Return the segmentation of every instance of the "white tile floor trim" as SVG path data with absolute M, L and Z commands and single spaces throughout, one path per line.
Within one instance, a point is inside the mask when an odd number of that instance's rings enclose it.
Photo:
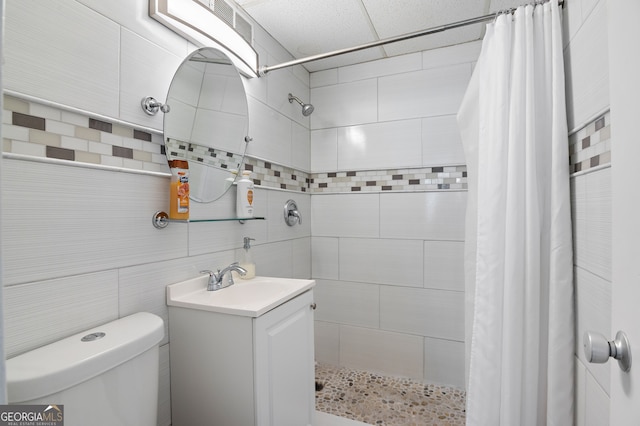
M 316 411 L 315 420 L 315 426 L 371 426 L 365 423 L 333 415 L 318 411 Z

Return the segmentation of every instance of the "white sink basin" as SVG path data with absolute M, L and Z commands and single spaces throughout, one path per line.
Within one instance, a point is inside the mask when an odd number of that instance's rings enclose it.
M 209 279 L 209 275 L 202 276 L 167 286 L 167 305 L 244 316 L 257 317 L 280 305 L 315 286 L 315 280 L 294 279 L 257 276 L 249 280 L 236 279 L 234 285 L 215 291 L 207 291 L 206 287 Z

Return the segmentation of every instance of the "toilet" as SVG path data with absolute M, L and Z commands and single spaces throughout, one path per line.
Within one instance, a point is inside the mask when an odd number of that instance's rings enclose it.
M 36 349 L 7 360 L 6 365 L 7 389 L 9 404 L 29 404 L 63 405 L 64 426 L 107 425 L 155 426 L 157 422 L 159 344 L 164 335 L 164 324 L 160 317 L 142 311 Z

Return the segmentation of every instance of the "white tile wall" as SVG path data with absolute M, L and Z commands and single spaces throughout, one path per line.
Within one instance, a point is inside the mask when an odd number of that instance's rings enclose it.
M 572 215 L 574 238 L 574 253 L 576 301 L 576 426 L 609 424 L 609 390 L 610 366 L 587 363 L 584 358 L 582 343 L 584 331 L 597 331 L 610 338 L 611 304 L 611 169 L 604 169 L 575 174 L 571 179 Z M 607 11 L 606 0 L 578 0 L 565 3 L 564 13 L 565 63 L 568 127 L 577 131 L 586 126 L 609 108 L 609 77 Z
M 291 164 L 292 134 L 291 120 L 289 118 L 265 104 L 252 98 L 249 98 L 249 116 L 251 117 L 249 125 L 249 134 L 254 140 L 248 144 L 247 151 L 250 155 L 261 158 L 274 161 L 278 159 L 280 164 Z
M 380 313 L 378 307 L 380 303 L 379 292 L 379 286 L 363 283 L 340 281 L 316 280 L 315 295 L 317 307 L 315 315 L 317 320 L 374 328 L 378 328 L 380 323 Z
M 6 354 L 16 354 L 136 311 L 150 311 L 167 320 L 164 292 L 165 285 L 197 275 L 200 270 L 221 267 L 237 259 L 244 235 L 256 238 L 255 257 L 258 270 L 275 275 L 307 278 L 311 275 L 310 196 L 262 189 L 256 190 L 256 213 L 268 217 L 263 221 L 172 224 L 160 231 L 150 225 L 153 212 L 167 209 L 168 175 L 103 168 L 87 168 L 65 162 L 38 162 L 4 159 L 2 169 L 3 260 L 6 309 Z M 8 0 L 6 10 L 3 81 L 6 88 L 88 112 L 70 112 L 33 104 L 31 113 L 47 118 L 65 138 L 64 145 L 74 147 L 79 141 L 74 134 L 65 134 L 62 122 L 86 126 L 87 116 L 95 114 L 132 123 L 131 127 L 146 126 L 162 130 L 162 114 L 149 118 L 138 105 L 145 95 L 164 100 L 171 78 L 181 60 L 195 47 L 148 16 L 148 0 L 106 2 L 91 0 L 27 3 L 17 0 Z M 308 170 L 310 146 L 309 123 L 286 99 L 288 91 L 309 99 L 309 75 L 301 66 L 267 78 L 247 81 L 252 117 L 252 154 L 281 165 Z M 169 336 L 165 336 L 160 353 L 159 425 L 170 425 Z M 13 142 L 13 152 L 27 154 L 45 146 L 27 142 L 36 132 L 10 125 L 10 115 L 3 114 L 3 136 L 26 142 Z M 272 63 L 293 59 L 278 43 L 256 26 L 256 48 L 263 58 L 276 59 Z M 192 206 L 193 217 L 228 217 L 233 210 L 235 195 L 231 192 L 219 202 Z M 295 198 L 303 213 L 303 226 L 285 227 L 281 209 L 287 198 Z M 92 141 L 92 148 L 99 149 L 110 146 Z M 115 133 L 109 143 L 120 145 Z
M 464 367 L 464 342 L 431 338 L 425 338 L 424 350 L 425 358 L 425 379 L 431 382 L 457 386 L 460 388 L 465 388 L 465 380 Z
M 311 238 L 309 237 L 302 238 L 291 240 L 292 250 L 292 269 L 291 278 L 309 279 L 312 276 L 311 271 L 311 261 L 312 257 L 311 246 Z
M 422 54 L 419 52 L 417 53 L 402 55 L 376 61 L 374 67 L 369 63 L 364 63 L 347 66 L 337 69 L 338 73 L 338 78 L 337 82 L 341 83 L 345 83 L 378 77 L 408 72 L 417 71 L 422 69 Z
M 284 191 L 259 191 L 266 194 L 268 198 L 266 205 L 268 208 L 264 215 L 270 219 L 266 221 L 267 227 L 268 237 L 270 241 L 285 240 L 289 240 L 310 235 L 311 225 L 311 196 L 307 194 L 286 192 Z M 284 220 L 284 205 L 289 199 L 293 199 L 296 203 L 302 220 L 301 224 L 297 224 L 293 226 L 288 226 Z
M 609 107 L 608 33 L 607 26 L 606 1 L 599 0 L 597 6 L 588 14 L 582 13 L 582 23 L 579 30 L 574 35 L 565 51 L 565 63 L 568 125 L 569 129 L 578 129 Z M 583 12 L 581 7 L 569 11 L 570 13 Z M 584 8 L 584 2 L 580 2 Z
M 594 426 L 609 425 L 609 413 L 610 405 L 609 396 L 605 392 L 593 378 L 593 377 L 587 374 L 585 382 L 585 404 L 586 408 L 585 419 L 585 426 Z
M 575 264 L 611 282 L 611 217 L 612 213 L 611 196 L 611 168 L 576 176 L 572 178 L 573 184 L 573 207 Z
M 312 196 L 312 274 L 319 282 L 317 320 L 322 331 L 316 338 L 317 355 L 345 366 L 382 371 L 396 375 L 408 375 L 430 381 L 462 386 L 464 377 L 463 343 L 464 325 L 464 298 L 462 269 L 466 191 L 447 191 L 441 192 L 392 192 L 321 194 Z M 404 171 L 409 168 L 463 165 L 465 161 L 455 116 L 480 48 L 480 42 L 391 58 L 311 74 L 311 102 L 317 107 L 311 119 L 311 171 L 317 173 L 381 170 L 388 175 L 410 173 L 423 180 L 428 177 Z M 341 340 L 335 342 L 338 329 Z
M 252 257 L 256 265 L 256 274 L 266 276 L 292 276 L 293 266 L 293 250 L 291 241 L 280 241 L 276 242 L 271 242 L 260 246 L 256 245 L 251 249 L 253 253 Z M 239 248 L 237 251 L 237 257 L 240 258 L 241 253 Z
M 300 105 L 294 101 L 291 104 L 288 100 L 288 93 L 292 94 L 304 102 L 309 102 L 309 90 L 308 83 L 293 77 L 291 68 L 281 71 L 268 74 L 269 84 L 269 90 L 267 93 L 267 102 L 268 106 L 276 111 L 280 111 L 290 119 L 295 122 L 308 129 L 309 127 L 309 117 L 302 116 Z
M 470 64 L 462 64 L 419 71 L 380 78 L 378 98 L 379 106 L 379 120 L 384 121 L 428 117 L 449 114 L 456 114 L 470 78 L 472 69 Z
M 340 332 L 340 363 L 346 367 L 363 369 L 375 372 L 404 376 L 414 378 L 423 378 L 423 340 L 418 336 L 350 326 L 342 326 Z
M 479 56 L 482 45 L 482 41 L 479 41 L 456 45 L 444 48 L 435 49 L 422 52 L 423 69 L 435 68 L 440 67 L 464 63 L 475 63 L 475 62 Z
M 375 169 L 388 169 L 421 166 L 422 141 L 421 136 L 421 121 L 416 119 L 355 126 L 342 127 L 338 129 L 338 170 Z M 391 143 L 394 149 L 389 149 Z
M 464 241 L 464 221 L 467 192 L 424 192 L 404 194 L 398 193 L 380 195 L 380 236 L 387 238 L 406 238 L 440 240 L 449 240 Z
M 586 361 L 583 348 L 584 342 L 583 338 L 586 331 L 597 332 L 610 339 L 611 327 L 611 283 L 577 266 L 575 270 L 576 296 L 576 353 L 581 362 L 586 366 L 587 370 L 607 393 L 609 392 L 611 371 L 611 364 L 591 364 Z
M 337 195 L 317 195 L 312 197 L 311 204 L 312 218 L 311 231 L 313 236 L 367 237 L 376 237 L 380 236 L 379 227 L 379 194 L 339 194 Z
M 610 380 L 611 366 L 607 364 L 591 364 L 586 362 L 583 351 L 583 336 L 585 331 L 594 331 L 610 337 L 611 331 L 611 293 L 612 289 L 611 274 L 611 169 L 602 169 L 597 171 L 579 175 L 572 177 L 572 198 L 574 245 L 574 278 L 576 294 L 576 357 L 580 382 L 576 389 L 577 425 L 596 424 L 591 422 L 606 420 L 603 424 L 608 424 L 608 395 Z M 598 387 L 590 386 L 588 392 L 584 385 L 585 381 L 596 382 Z M 605 410 L 607 414 L 604 418 L 601 410 Z M 595 399 L 590 403 L 586 399 Z
M 310 73 L 310 87 L 313 88 L 324 86 L 338 84 L 338 68 L 331 69 Z
M 584 260 L 589 270 L 611 282 L 611 251 L 612 247 L 611 234 L 612 213 L 611 194 L 611 168 L 603 170 L 586 175 L 586 224 L 587 229 L 586 246 L 584 250 Z
M 426 166 L 457 165 L 466 163 L 461 139 L 455 115 L 444 115 L 446 116 L 431 117 L 422 119 L 422 164 Z
M 338 170 L 337 162 L 338 158 L 338 142 L 337 129 L 334 128 L 327 129 L 315 130 L 311 131 L 311 157 L 310 164 L 312 172 L 317 172 L 329 170 Z
M 66 166 L 61 162 L 52 163 L 4 159 L 2 170 L 3 178 L 3 219 L 2 223 L 3 243 L 8 249 L 4 251 L 4 284 L 8 285 L 67 276 L 173 258 L 187 255 L 187 235 L 177 227 L 167 228 L 163 234 L 148 226 L 154 211 L 166 209 L 168 178 L 134 173 L 117 173 L 104 169 Z
M 292 122 L 292 144 L 291 149 L 292 167 L 306 171 L 311 171 L 311 162 L 310 158 L 311 148 L 311 135 L 309 129 L 295 122 Z
M 311 116 L 311 126 L 313 130 L 319 129 L 363 124 L 376 122 L 378 118 L 378 79 L 368 79 L 349 83 L 320 87 L 311 89 L 311 101 L 315 108 L 314 112 Z
M 322 279 L 335 280 L 339 279 L 339 252 L 339 246 L 340 240 L 336 237 L 312 237 L 312 276 L 318 279 Z
M 162 344 L 169 343 L 168 324 L 168 312 L 166 304 L 166 286 L 178 282 L 200 275 L 201 270 L 212 269 L 226 265 L 234 258 L 227 252 L 219 252 L 195 257 L 174 259 L 122 268 L 118 270 L 118 301 L 120 317 L 143 311 L 159 315 L 165 322 L 165 336 Z
M 436 289 L 464 291 L 465 284 L 464 279 L 464 242 L 458 241 L 424 241 L 424 287 Z
M 402 287 L 380 286 L 380 325 L 382 329 L 404 333 L 409 333 L 427 337 L 434 337 L 459 341 L 464 341 L 464 292 L 448 291 Z
M 124 27 L 134 31 L 146 39 L 154 42 L 160 46 L 176 55 L 182 56 L 186 56 L 189 42 L 164 26 L 160 25 L 149 16 L 149 3 L 145 0 L 113 0 L 109 2 L 105 2 L 100 0 L 76 0 L 82 4 Z
M 106 114 L 110 116 L 118 116 L 125 121 L 142 124 L 151 127 L 162 129 L 163 117 L 162 113 L 151 116 L 140 114 L 141 109 L 140 104 L 141 99 L 147 96 L 152 96 L 161 102 L 165 102 L 168 89 L 174 74 L 186 55 L 174 54 L 153 42 L 123 28 L 121 32 L 120 62 L 119 93 L 118 115 Z M 148 78 L 151 72 L 154 78 Z M 148 72 L 142 72 L 145 68 Z
M 334 365 L 340 365 L 339 349 L 340 347 L 340 325 L 336 323 L 321 321 L 316 318 L 314 331 L 315 343 L 315 358 L 316 362 L 324 363 Z
M 118 277 L 116 271 L 105 271 L 6 287 L 4 290 L 5 346 L 7 357 L 12 357 L 71 335 L 118 318 Z
M 3 82 L 5 88 L 49 100 L 53 100 L 72 106 L 114 117 L 118 116 L 120 47 L 120 26 L 116 23 L 74 1 L 28 3 L 17 0 L 6 1 L 6 9 Z
M 422 287 L 423 279 L 421 266 L 423 259 L 423 241 L 415 240 L 372 239 L 341 238 L 339 246 L 339 275 L 342 280 L 414 287 Z

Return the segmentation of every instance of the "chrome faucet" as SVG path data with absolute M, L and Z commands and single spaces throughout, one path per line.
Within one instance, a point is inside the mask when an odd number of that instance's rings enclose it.
M 245 275 L 247 271 L 243 268 L 238 265 L 238 262 L 234 262 L 222 270 L 218 269 L 216 273 L 210 270 L 204 270 L 199 272 L 204 273 L 208 273 L 210 278 L 207 287 L 207 291 L 214 291 L 222 289 L 230 286 L 234 284 L 233 276 L 231 272 L 233 271 L 238 272 L 241 276 Z M 227 274 L 228 278 L 226 284 L 223 283 L 225 274 Z

